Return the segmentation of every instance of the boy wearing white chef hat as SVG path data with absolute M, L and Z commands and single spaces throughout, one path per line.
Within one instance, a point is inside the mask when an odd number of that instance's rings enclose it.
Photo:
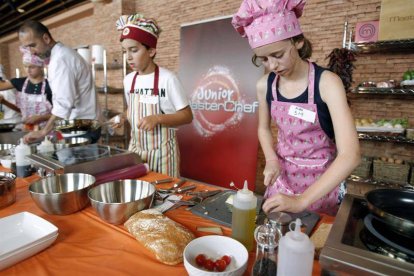
M 123 124 L 124 118 L 128 119 L 131 125 L 131 138 L 129 150 L 138 153 L 144 162 L 148 163 L 151 170 L 175 177 L 179 177 L 179 150 L 174 127 L 192 122 L 192 112 L 181 83 L 174 73 L 157 65 L 153 60 L 156 54 L 156 48 L 160 29 L 154 20 L 145 18 L 139 14 L 120 17 L 116 24 L 118 30 L 122 31 L 120 39 L 128 63 L 134 72 L 127 75 L 124 80 L 124 90 L 128 108 L 126 112 L 111 119 L 115 128 Z
M 247 38 L 254 53 L 253 62 L 259 66 L 262 65 L 271 72 L 258 81 L 257 94 L 259 102 L 259 139 L 266 158 L 266 165 L 264 171 L 264 183 L 267 187 L 263 209 L 267 213 L 273 211 L 302 212 L 306 209 L 334 215 L 337 211 L 345 189 L 340 189 L 342 183 L 358 164 L 360 159 L 358 139 L 351 112 L 348 106 L 344 88 L 339 76 L 309 61 L 312 51 L 311 44 L 304 36 L 300 27 L 299 18 L 303 12 L 306 0 L 243 0 L 238 12 L 233 16 L 232 24 L 241 35 Z M 277 144 L 273 140 L 271 128 L 271 119 L 278 128 Z

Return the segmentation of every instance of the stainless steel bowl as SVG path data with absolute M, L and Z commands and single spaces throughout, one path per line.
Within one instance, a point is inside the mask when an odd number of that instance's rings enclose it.
M 32 183 L 28 188 L 32 198 L 40 209 L 49 214 L 60 215 L 67 215 L 79 211 L 85 207 L 89 202 L 87 193 L 90 188 L 95 182 L 95 177 L 89 174 L 77 173 L 70 173 L 53 176 L 51 176 Z
M 11 151 L 10 150 L 15 148 L 16 146 L 17 145 L 9 144 L 0 144 L 0 156 L 6 156 L 11 154 Z
M 4 172 L 0 172 L 0 209 L 4 207 L 8 206 L 12 204 L 16 201 L 16 195 L 15 180 L 16 176 L 13 174 Z
M 75 137 L 71 138 L 65 138 L 65 143 L 66 147 L 73 147 L 85 145 L 90 144 L 90 140 L 86 138 L 82 137 Z
M 97 186 L 90 189 L 88 195 L 91 201 L 91 204 L 101 218 L 105 221 L 112 224 L 122 224 L 132 215 L 137 212 L 150 207 L 154 197 L 156 189 L 154 185 L 148 182 L 137 180 L 121 180 L 119 181 L 108 182 Z

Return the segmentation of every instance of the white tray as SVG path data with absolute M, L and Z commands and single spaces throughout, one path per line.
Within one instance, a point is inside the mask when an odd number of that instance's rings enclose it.
M 378 127 L 368 127 L 358 126 L 356 127 L 357 131 L 362 132 L 376 132 L 393 133 L 403 133 L 405 129 L 403 128 L 396 128 Z
M 58 235 L 58 228 L 49 222 L 35 215 L 28 212 L 23 212 L 0 219 L 0 270 L 12 265 L 33 255 L 44 249 L 53 243 L 56 239 Z

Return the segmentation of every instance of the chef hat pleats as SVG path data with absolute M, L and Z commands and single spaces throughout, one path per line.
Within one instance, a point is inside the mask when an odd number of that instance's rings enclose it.
M 145 17 L 141 14 L 134 14 L 132 15 L 122 15 L 116 22 L 116 29 L 122 31 L 120 39 L 121 41 L 127 38 L 135 40 L 148 46 L 152 48 L 156 48 L 158 37 L 161 31 L 157 24 L 155 20 L 143 18 Z

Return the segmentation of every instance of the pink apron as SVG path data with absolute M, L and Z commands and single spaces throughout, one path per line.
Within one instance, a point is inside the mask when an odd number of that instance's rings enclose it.
M 23 85 L 21 93 L 18 93 L 17 101 L 17 105 L 20 109 L 22 114 L 23 119 L 27 118 L 33 115 L 40 115 L 51 114 L 52 106 L 48 100 L 45 92 L 46 88 L 46 79 L 43 79 L 42 83 L 41 94 L 30 94 L 26 93 L 27 86 L 29 81 L 27 77 Z M 41 123 L 38 125 L 42 127 L 48 122 L 45 121 Z
M 313 64 L 309 62 L 308 103 L 300 103 L 282 102 L 278 101 L 276 90 L 278 78 L 277 75 L 272 85 L 272 92 L 274 100 L 271 105 L 271 115 L 278 128 L 278 139 L 276 150 L 280 166 L 280 175 L 274 184 L 268 187 L 265 196 L 267 198 L 280 192 L 289 195 L 297 195 L 301 194 L 323 174 L 336 157 L 336 147 L 332 140 L 326 135 L 320 125 L 317 112 L 317 106 L 314 102 L 314 93 L 315 71 Z M 339 185 L 326 195 L 309 206 L 309 210 L 335 215 L 338 209 L 338 201 Z M 316 116 L 313 123 L 298 117 L 289 115 L 289 110 L 292 105 L 314 112 Z
M 151 131 L 147 131 L 137 128 L 137 123 L 143 118 L 151 115 L 162 114 L 160 106 L 160 100 L 158 88 L 159 70 L 158 65 L 155 70 L 154 77 L 153 93 L 150 97 L 156 101 L 145 101 L 144 96 L 134 93 L 136 79 L 138 75 L 138 71 L 134 76 L 130 91 L 130 103 L 127 115 L 131 125 L 131 140 L 129 146 L 129 151 L 135 152 L 140 155 L 143 161 L 148 163 L 150 170 L 168 175 L 174 177 L 179 177 L 179 152 L 176 137 L 175 129 L 159 124 Z

